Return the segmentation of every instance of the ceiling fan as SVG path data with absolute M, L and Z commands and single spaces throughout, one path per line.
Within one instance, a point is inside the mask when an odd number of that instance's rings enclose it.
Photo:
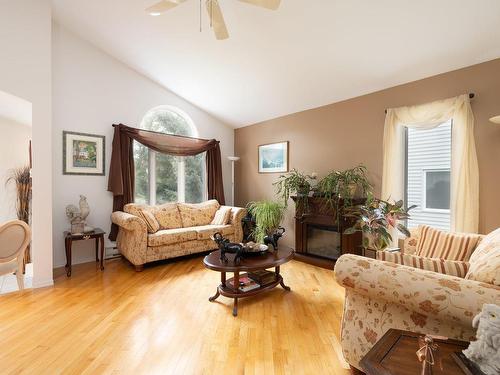
M 210 26 L 213 28 L 216 39 L 221 40 L 227 39 L 229 36 L 221 9 L 217 0 L 202 0 L 206 2 L 206 6 L 210 21 Z M 146 12 L 153 16 L 158 16 L 186 1 L 187 0 L 163 0 L 147 8 L 146 7 Z M 276 10 L 280 5 L 281 0 L 239 0 L 239 1 L 257 6 L 271 10 Z M 200 1 L 200 9 L 201 7 L 201 0 Z M 201 26 L 201 20 L 200 22 L 200 28 Z

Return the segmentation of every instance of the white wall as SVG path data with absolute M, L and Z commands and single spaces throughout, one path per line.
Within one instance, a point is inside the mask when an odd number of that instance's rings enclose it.
M 17 198 L 16 191 L 16 186 L 13 181 L 6 185 L 6 181 L 11 174 L 12 169 L 24 166 L 29 164 L 29 141 L 31 138 L 31 127 L 5 118 L 0 117 L 0 151 L 0 223 L 10 220 L 17 219 L 16 208 L 16 202 Z
M 202 138 L 214 138 L 220 140 L 223 163 L 226 200 L 230 202 L 231 186 L 231 175 L 230 164 L 226 157 L 233 154 L 234 138 L 233 129 L 111 57 L 57 24 L 53 24 L 52 44 L 53 128 L 53 174 L 54 194 L 53 217 L 54 267 L 65 265 L 65 257 L 62 232 L 69 226 L 64 212 L 66 204 L 77 203 L 79 194 L 86 195 L 92 211 L 88 219 L 90 225 L 100 227 L 109 233 L 110 222 L 109 218 L 112 208 L 112 194 L 106 191 L 112 139 L 112 123 L 121 123 L 131 126 L 138 126 L 144 114 L 153 107 L 160 105 L 171 105 L 180 108 L 192 118 Z M 106 135 L 106 176 L 70 176 L 62 174 L 62 130 Z M 76 263 L 94 260 L 93 243 L 80 241 L 73 245 L 73 262 Z
M 52 284 L 52 162 L 51 99 L 51 0 L 0 0 L 0 90 L 24 99 L 32 103 L 33 175 L 33 251 L 34 273 L 33 286 L 38 287 Z

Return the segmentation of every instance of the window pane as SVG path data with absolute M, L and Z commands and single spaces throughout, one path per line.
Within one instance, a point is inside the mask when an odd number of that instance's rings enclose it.
M 171 134 L 186 136 L 194 136 L 191 126 L 185 118 L 171 110 L 166 108 L 167 109 L 159 109 L 148 113 L 142 121 L 141 126 L 142 128 L 154 131 Z
M 204 200 L 206 195 L 205 166 L 205 154 L 189 157 L 175 157 L 158 153 L 150 154 L 156 156 L 150 162 L 147 156 L 149 151 L 138 143 L 134 148 L 134 158 L 136 162 L 136 191 L 135 202 L 157 204 L 182 201 L 191 202 L 200 202 Z M 145 115 L 141 123 L 141 128 L 162 133 L 193 137 L 197 136 L 196 129 L 189 118 L 174 109 L 167 106 L 161 106 L 152 109 Z
M 186 202 L 191 203 L 196 203 L 204 201 L 205 183 L 205 153 L 203 153 L 198 155 L 194 156 L 185 157 L 185 196 Z
M 426 171 L 426 208 L 439 209 L 450 209 L 450 171 Z
M 142 204 L 148 204 L 150 199 L 149 194 L 149 153 L 148 148 L 139 143 L 134 141 L 133 144 L 134 155 L 135 173 L 135 202 Z
M 452 125 L 450 120 L 431 129 L 407 128 L 407 139 L 406 202 L 407 206 L 416 205 L 417 207 L 410 212 L 411 216 L 407 223 L 410 229 L 422 224 L 449 231 L 450 225 L 449 198 L 450 194 L 449 175 L 451 167 L 451 133 Z M 429 208 L 439 209 L 442 211 L 434 211 Z M 446 177 L 441 172 L 448 173 Z
M 156 204 L 161 204 L 169 202 L 178 202 L 178 194 L 177 189 L 178 185 L 177 181 L 178 171 L 178 158 L 174 156 L 156 153 Z

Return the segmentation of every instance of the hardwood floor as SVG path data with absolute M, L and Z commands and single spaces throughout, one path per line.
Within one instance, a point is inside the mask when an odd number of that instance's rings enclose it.
M 0 296 L 0 374 L 295 374 L 350 374 L 338 356 L 340 352 L 339 336 L 344 290 L 335 283 L 332 271 L 293 261 L 282 266 L 282 273 L 292 292 L 277 288 L 262 295 L 240 300 L 238 317 L 231 316 L 232 300 L 220 296 L 216 302 L 209 303 L 208 297 L 213 295 L 219 282 L 219 273 L 207 270 L 203 266 L 201 257 L 145 267 L 143 272 L 137 273 L 126 261 L 119 259 L 107 263 L 103 273 L 93 264 L 78 265 L 73 268 L 73 276 L 68 280 L 65 275 L 56 276 L 54 287 Z

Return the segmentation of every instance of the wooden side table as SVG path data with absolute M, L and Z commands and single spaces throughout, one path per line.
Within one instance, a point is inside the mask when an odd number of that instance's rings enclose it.
M 421 373 L 422 363 L 418 361 L 416 354 L 419 348 L 418 338 L 424 335 L 417 333 L 395 329 L 389 329 L 384 335 L 361 360 L 360 364 L 367 375 L 413 375 Z M 469 342 L 443 338 L 435 338 L 434 342 L 439 346 L 435 355 L 435 364 L 432 369 L 434 375 L 444 374 L 448 375 L 452 374 L 459 375 L 464 373 L 451 355 L 455 352 L 459 352 L 468 347 Z
M 75 241 L 95 239 L 95 246 L 96 262 L 99 262 L 99 242 L 101 247 L 100 252 L 100 266 L 101 270 L 104 270 L 104 236 L 105 232 L 99 228 L 95 228 L 94 231 L 82 234 L 72 234 L 71 232 L 67 231 L 64 232 L 65 242 L 65 246 L 66 256 L 67 262 L 65 266 L 67 275 L 67 277 L 71 277 L 72 265 L 72 245 L 73 241 Z

